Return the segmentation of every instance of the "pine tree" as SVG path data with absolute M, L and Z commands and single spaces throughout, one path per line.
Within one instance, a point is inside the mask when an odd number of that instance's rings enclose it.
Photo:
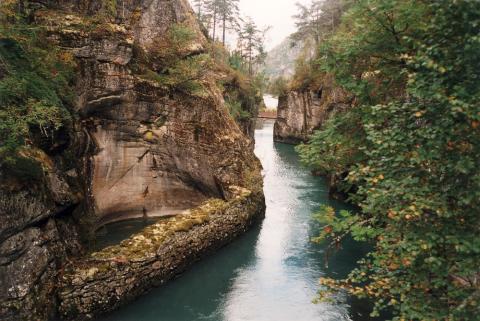
M 203 10 L 205 9 L 205 0 L 192 0 L 193 6 L 197 15 L 198 20 L 201 21 L 202 21 Z
M 208 29 L 212 29 L 212 38 L 214 42 L 216 40 L 217 32 L 217 28 L 219 16 L 219 12 L 220 4 L 221 0 L 204 0 L 205 8 L 205 16 L 207 17 L 208 21 Z
M 218 0 L 218 13 L 221 21 L 222 29 L 222 42 L 225 46 L 226 38 L 226 33 L 227 29 L 236 28 L 238 27 L 239 5 L 238 7 L 239 0 Z
M 292 35 L 292 39 L 298 41 L 310 38 L 314 40 L 317 46 L 325 36 L 332 33 L 340 23 L 340 18 L 345 8 L 344 2 L 336 0 L 314 0 L 308 5 L 304 5 L 300 3 L 296 3 L 298 13 L 292 17 L 296 20 L 296 25 L 297 31 Z
M 250 75 L 253 75 L 254 71 L 253 68 L 255 64 L 259 64 L 265 59 L 266 53 L 264 49 L 264 35 L 268 29 L 264 30 L 260 30 L 256 24 L 255 24 L 249 17 L 242 27 L 239 33 L 239 43 L 241 47 L 239 49 L 242 53 L 248 64 L 248 70 Z
M 222 42 L 225 46 L 227 30 L 235 29 L 239 29 L 239 0 L 194 0 L 195 7 L 197 10 L 197 15 L 203 7 L 203 16 L 199 15 L 203 21 L 208 21 L 209 28 L 212 32 L 212 39 L 215 41 L 219 32 L 217 27 L 221 27 L 222 38 Z

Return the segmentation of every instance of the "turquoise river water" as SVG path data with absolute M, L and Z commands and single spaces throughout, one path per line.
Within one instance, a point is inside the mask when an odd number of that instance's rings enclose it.
M 329 200 L 326 183 L 323 178 L 311 176 L 308 170 L 301 166 L 293 146 L 273 143 L 273 123 L 267 122 L 256 131 L 256 154 L 263 164 L 267 207 L 266 217 L 263 223 L 217 253 L 197 263 L 183 275 L 161 287 L 154 290 L 119 310 L 99 319 L 103 321 L 282 321 L 368 321 L 368 303 L 355 301 L 348 298 L 341 298 L 343 304 L 320 303 L 312 304 L 318 290 L 318 279 L 323 276 L 342 277 L 355 267 L 355 263 L 365 252 L 364 246 L 351 242 L 345 244 L 344 248 L 329 258 L 328 268 L 325 261 L 324 246 L 312 243 L 310 239 L 317 234 L 320 228 L 312 217 L 322 204 L 329 204 L 338 209 L 349 208 L 345 204 Z M 142 225 L 123 222 L 102 237 L 115 242 L 129 234 L 129 225 L 134 229 Z

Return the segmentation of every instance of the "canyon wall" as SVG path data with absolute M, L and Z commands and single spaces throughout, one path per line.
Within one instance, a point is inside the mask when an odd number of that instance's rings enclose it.
M 203 93 L 197 94 L 168 87 L 154 77 L 145 75 L 161 72 L 163 68 L 162 48 L 169 39 L 172 26 L 182 26 L 182 32 L 192 32 L 193 36 L 178 47 L 177 59 L 188 59 L 206 52 L 207 41 L 196 22 L 195 17 L 186 1 L 145 1 L 116 1 L 116 18 L 87 32 L 78 26 L 87 22 L 85 17 L 56 11 L 45 16 L 45 23 L 51 24 L 52 34 L 63 48 L 67 47 L 78 59 L 82 76 L 77 85 L 77 112 L 81 115 L 97 149 L 93 162 L 92 190 L 96 211 L 102 223 L 143 215 L 159 216 L 178 213 L 199 203 L 210 197 L 226 197 L 225 187 L 243 180 L 241 172 L 256 162 L 248 147 L 249 143 L 226 111 L 221 93 L 215 83 L 216 75 L 205 68 L 197 80 Z M 87 6 L 85 14 L 92 10 Z
M 187 0 L 64 0 L 60 1 L 29 1 L 35 9 L 31 18 L 34 23 L 45 27 L 49 40 L 71 57 L 76 66 L 75 101 L 72 111 L 74 122 L 63 129 L 63 141 L 55 141 L 55 148 L 34 145 L 28 158 L 40 166 L 36 181 L 11 176 L 5 168 L 0 173 L 0 320 L 48 320 L 57 313 L 57 294 L 61 283 L 62 293 L 67 293 L 68 282 L 66 266 L 72 271 L 83 264 L 85 251 L 81 241 L 88 238 L 98 227 L 109 222 L 143 216 L 185 215 L 188 221 L 189 210 L 214 198 L 236 208 L 224 217 L 205 219 L 195 229 L 207 229 L 209 235 L 195 232 L 196 237 L 203 245 L 185 257 L 187 261 L 173 261 L 167 268 L 178 272 L 201 256 L 222 245 L 243 231 L 264 212 L 260 165 L 253 153 L 252 144 L 229 114 L 216 81 L 219 76 L 206 67 L 195 80 L 195 90 L 188 88 L 181 82 L 172 83 L 172 76 L 180 67 L 208 54 L 208 42 L 197 23 Z M 134 272 L 139 281 L 130 285 L 129 290 L 138 294 L 148 289 L 142 284 L 157 279 L 160 283 L 173 275 L 162 270 L 166 266 L 155 264 L 155 273 L 147 269 Z M 187 41 L 174 49 L 175 64 L 166 69 L 165 50 L 170 50 L 171 33 L 177 26 L 180 32 L 189 34 Z M 112 305 L 78 311 L 80 319 L 115 307 L 133 297 L 125 292 Z M 75 310 L 69 310 L 75 300 L 65 294 L 60 296 L 63 316 L 76 319 Z M 182 252 L 185 248 L 170 247 L 157 252 L 158 261 Z M 246 203 L 235 203 L 240 188 L 254 191 Z M 122 274 L 111 275 L 111 279 L 122 279 Z M 230 219 L 233 223 L 224 227 Z
M 319 84 L 307 89 L 290 91 L 279 97 L 279 103 L 277 113 L 277 118 L 274 128 L 274 141 L 291 144 L 296 144 L 307 141 L 314 131 L 321 128 L 325 121 L 335 113 L 344 111 L 352 105 L 353 97 L 345 92 L 342 88 L 334 84 L 333 78 L 327 75 L 321 80 Z
M 65 319 L 82 320 L 106 313 L 134 299 L 152 287 L 157 286 L 169 280 L 206 255 L 226 244 L 245 231 L 262 217 L 265 210 L 263 206 L 263 192 L 258 187 L 252 190 L 231 186 L 231 190 L 236 196 L 229 201 L 211 200 L 181 216 L 162 220 L 118 245 L 110 247 L 86 257 L 80 262 L 66 266 L 61 278 L 61 288 L 59 292 L 61 317 Z
M 82 248 L 74 216 L 87 211 L 82 208 L 83 190 L 77 179 L 77 169 L 73 168 L 66 171 L 57 158 L 39 152 L 37 156 L 42 157 L 44 166 L 38 170 L 44 171 L 44 177 L 30 177 L 24 181 L 16 179 L 7 171 L 0 171 L 0 320 L 46 320 L 55 314 L 57 274 L 67 257 L 82 254 Z

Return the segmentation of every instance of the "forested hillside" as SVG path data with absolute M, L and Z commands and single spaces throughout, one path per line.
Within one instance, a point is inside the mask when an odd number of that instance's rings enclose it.
M 336 216 L 331 208 L 325 208 L 319 216 L 325 227 L 317 241 L 328 240 L 336 248 L 347 235 L 373 244 L 371 252 L 345 280 L 322 279 L 321 299 L 328 299 L 332 291 L 343 289 L 356 296 L 373 298 L 375 305 L 374 316 L 383 310 L 393 312 L 396 320 L 478 320 L 480 301 L 480 220 L 480 131 L 480 2 L 473 0 L 414 1 L 410 0 L 345 0 L 340 24 L 322 34 L 315 60 L 299 62 L 292 88 L 312 86 L 327 75 L 332 75 L 338 85 L 356 96 L 349 111 L 335 115 L 311 137 L 310 142 L 298 148 L 304 162 L 319 172 L 346 178 L 342 180 L 343 190 L 352 192 L 349 199 L 361 207 L 360 214 L 344 212 Z M 333 21 L 324 11 L 320 16 L 320 21 Z

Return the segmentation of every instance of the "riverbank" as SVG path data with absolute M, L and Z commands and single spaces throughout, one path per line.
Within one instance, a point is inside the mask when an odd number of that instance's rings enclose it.
M 265 219 L 260 226 L 255 227 L 219 251 L 197 263 L 179 277 L 157 288 L 118 310 L 102 317 L 97 321 L 130 321 L 134 320 L 151 321 L 190 321 L 194 320 L 211 321 L 291 321 L 299 318 L 303 321 L 369 321 L 368 304 L 352 301 L 346 297 L 340 297 L 342 304 L 312 303 L 317 294 L 319 276 L 341 277 L 346 275 L 356 266 L 356 262 L 365 252 L 364 245 L 348 241 L 343 248 L 329 258 L 327 267 L 324 245 L 312 243 L 311 238 L 317 235 L 321 226 L 311 217 L 324 203 L 338 210 L 345 209 L 353 210 L 349 205 L 328 198 L 327 185 L 324 178 L 311 176 L 309 170 L 302 167 L 293 146 L 273 143 L 273 121 L 259 122 L 256 132 L 256 154 L 263 164 L 264 188 L 267 206 Z
M 101 314 L 114 310 L 137 297 L 153 287 L 162 284 L 180 273 L 204 256 L 217 250 L 243 233 L 263 216 L 265 212 L 264 199 L 260 184 L 257 189 L 249 190 L 244 188 L 232 186 L 231 191 L 235 196 L 231 201 L 215 200 L 208 201 L 184 215 L 163 220 L 115 246 L 111 246 L 67 266 L 62 273 L 59 293 L 61 318 L 66 319 L 79 320 L 90 319 Z

